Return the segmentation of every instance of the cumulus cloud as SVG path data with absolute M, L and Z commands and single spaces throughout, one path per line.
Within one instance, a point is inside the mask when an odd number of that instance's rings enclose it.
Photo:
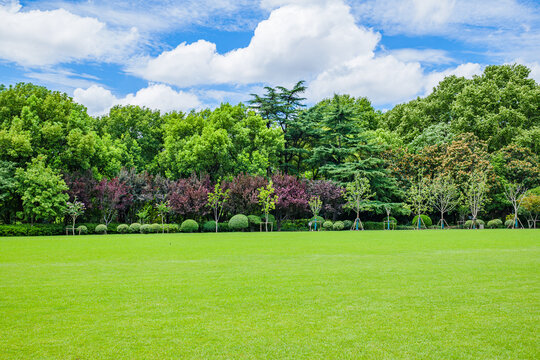
M 460 77 L 471 78 L 475 75 L 479 75 L 482 73 L 483 69 L 481 65 L 476 63 L 465 63 L 453 68 L 442 71 L 430 73 L 426 78 L 425 87 L 425 96 L 432 92 L 434 87 L 441 81 L 448 76 L 454 75 Z
M 145 88 L 141 89 L 134 94 L 129 94 L 122 98 L 116 97 L 110 90 L 98 85 L 93 85 L 86 89 L 78 88 L 74 90 L 74 101 L 81 103 L 87 107 L 89 114 L 94 115 L 102 115 L 107 113 L 112 106 L 117 105 L 136 105 L 166 112 L 175 110 L 184 111 L 188 111 L 195 108 L 199 108 L 203 105 L 196 94 L 182 91 L 177 91 L 166 85 L 162 84 L 153 84 Z
M 17 1 L 4 5 L 0 5 L 0 59 L 15 62 L 24 66 L 35 66 L 52 65 L 57 63 L 90 59 L 91 60 L 108 61 L 120 58 L 130 47 L 134 46 L 138 38 L 137 30 L 133 28 L 128 31 L 114 31 L 108 28 L 106 24 L 94 18 L 77 16 L 63 9 L 44 11 L 39 10 L 23 11 L 21 6 Z
M 340 1 L 328 1 L 305 6 L 301 4 L 288 4 L 272 11 L 267 19 L 259 23 L 248 46 L 231 51 L 225 54 L 219 54 L 214 43 L 202 40 L 190 44 L 182 43 L 173 50 L 164 52 L 156 58 L 146 59 L 130 68 L 130 72 L 151 81 L 165 82 L 183 87 L 202 84 L 237 83 L 243 84 L 261 82 L 273 84 L 280 83 L 289 83 L 302 79 L 308 79 L 316 74 L 340 63 L 359 56 L 371 56 L 374 49 L 380 38 L 379 34 L 357 25 L 347 5 Z

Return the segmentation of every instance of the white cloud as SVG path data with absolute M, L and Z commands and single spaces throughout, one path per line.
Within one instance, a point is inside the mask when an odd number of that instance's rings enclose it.
M 81 103 L 87 107 L 89 114 L 94 115 L 102 115 L 107 113 L 112 106 L 117 105 L 136 105 L 166 112 L 175 110 L 186 111 L 196 108 L 200 108 L 202 104 L 197 95 L 188 92 L 180 91 L 176 91 L 167 85 L 159 84 L 153 84 L 145 88 L 141 89 L 134 94 L 129 94 L 122 98 L 118 98 L 109 90 L 97 85 L 93 85 L 87 89 L 77 88 L 74 92 L 74 101 Z
M 359 57 L 321 73 L 311 84 L 308 90 L 308 96 L 312 101 L 331 96 L 335 93 L 346 93 L 355 96 L 367 96 L 375 105 L 394 103 L 408 100 L 417 94 L 423 89 L 425 79 L 420 64 L 416 62 L 407 63 L 400 61 L 392 56 L 365 58 Z
M 372 56 L 373 51 L 380 38 L 379 34 L 359 26 L 355 22 L 349 7 L 340 1 L 328 1 L 307 6 L 292 4 L 281 7 L 271 12 L 268 19 L 259 23 L 248 46 L 231 51 L 225 54 L 219 54 L 214 43 L 203 40 L 190 44 L 182 43 L 173 50 L 164 52 L 156 58 L 145 59 L 130 68 L 130 72 L 149 80 L 169 83 L 183 87 L 201 84 L 236 83 L 242 84 L 264 82 L 272 84 L 281 83 L 291 83 L 301 79 L 308 79 L 316 74 L 340 63 L 359 56 Z
M 397 59 L 404 62 L 418 62 L 428 64 L 447 64 L 455 61 L 449 55 L 447 51 L 435 49 L 416 49 L 408 48 L 404 49 L 391 50 L 388 53 L 393 56 Z
M 471 78 L 475 75 L 479 75 L 482 73 L 483 69 L 481 65 L 476 63 L 465 63 L 453 68 L 438 72 L 433 72 L 426 77 L 425 90 L 425 96 L 432 92 L 434 87 L 438 85 L 438 83 L 448 76 L 454 75 L 460 77 Z
M 21 5 L 17 2 L 13 2 L 7 5 L 0 5 L 0 59 L 15 62 L 24 66 L 40 66 L 88 59 L 93 60 L 108 61 L 121 58 L 126 51 L 135 44 L 138 38 L 138 34 L 135 28 L 125 32 L 109 30 L 105 23 L 101 22 L 95 18 L 77 16 L 63 9 L 59 9 L 48 11 L 33 10 L 29 11 L 21 11 Z

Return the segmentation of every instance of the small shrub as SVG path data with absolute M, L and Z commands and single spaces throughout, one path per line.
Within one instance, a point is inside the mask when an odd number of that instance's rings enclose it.
M 140 229 L 141 233 L 146 234 L 148 234 L 152 232 L 152 229 L 150 224 L 144 224 L 140 226 Z
M 88 232 L 88 228 L 86 226 L 82 225 L 78 227 L 77 226 L 76 232 L 82 235 L 89 233 Z
M 363 224 L 364 230 L 383 230 L 384 228 L 384 226 L 382 222 L 365 221 Z
M 156 223 L 152 223 L 154 224 L 151 224 L 151 231 L 154 233 L 158 233 L 163 232 L 163 228 L 161 224 Z
M 181 232 L 188 233 L 197 232 L 199 228 L 199 227 L 198 223 L 194 220 L 190 219 L 187 219 L 181 224 L 180 229 Z
M 238 214 L 236 215 L 235 215 L 229 220 L 228 225 L 229 223 L 229 228 L 234 231 L 241 231 L 248 228 L 249 226 L 249 222 L 248 217 L 242 214 Z
M 344 229 L 349 230 L 350 230 L 353 224 L 353 221 L 349 220 L 345 220 L 344 222 L 343 220 L 344 228 Z
M 507 227 L 513 227 L 514 223 L 513 216 L 512 219 L 506 220 L 504 224 Z
M 426 215 L 421 215 L 421 220 L 422 218 L 421 225 L 423 227 L 428 227 L 432 226 L 432 221 L 430 217 Z M 418 216 L 419 215 L 415 216 L 411 224 L 417 228 L 418 226 Z
M 382 220 L 383 223 L 384 221 L 385 225 L 388 220 L 390 221 L 390 224 L 394 224 L 397 225 L 398 223 L 397 224 L 397 219 L 394 217 L 390 216 L 389 218 L 385 217 Z
M 178 224 L 167 224 L 166 227 L 166 232 L 168 229 L 168 232 L 173 233 L 177 233 L 179 232 L 179 228 Z
M 132 233 L 140 233 L 141 231 L 141 224 L 139 223 L 132 223 L 129 227 L 129 232 Z
M 227 232 L 232 231 L 229 228 L 228 222 L 221 222 L 223 223 L 218 223 L 218 231 L 221 232 Z M 214 230 L 215 232 L 215 227 Z
M 344 229 L 344 223 L 341 221 L 336 221 L 333 225 L 333 230 L 338 231 L 340 231 Z
M 252 225 L 253 225 L 258 227 L 262 221 L 261 217 L 256 215 L 249 215 L 248 218 L 249 224 Z
M 494 228 L 498 228 L 502 227 L 503 223 L 502 220 L 498 219 L 494 219 L 489 221 L 488 221 L 487 225 L 488 227 L 493 229 Z
M 205 221 L 202 227 L 203 232 L 215 232 L 216 230 L 216 222 L 214 221 L 215 220 Z
M 100 224 L 96 226 L 95 231 L 96 234 L 106 234 L 107 232 L 107 226 L 103 224 Z
M 473 221 L 471 220 L 467 220 L 464 225 L 467 228 L 472 228 L 473 226 Z M 476 221 L 476 226 L 483 225 L 486 223 L 483 220 L 479 219 L 476 220 Z
M 322 227 L 326 230 L 332 230 L 333 224 L 333 222 L 329 220 L 327 220 L 322 223 Z
M 126 224 L 121 224 L 117 226 L 116 231 L 119 233 L 124 234 L 129 232 L 129 226 Z

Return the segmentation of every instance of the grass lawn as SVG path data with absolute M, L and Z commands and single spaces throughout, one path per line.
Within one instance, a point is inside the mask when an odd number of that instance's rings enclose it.
M 427 231 L 370 231 L 360 232 L 125 235 L 62 237 L 0 238 L 0 359 L 65 359 L 270 358 L 313 359 L 317 358 L 416 359 L 540 359 L 540 230 L 431 230 Z

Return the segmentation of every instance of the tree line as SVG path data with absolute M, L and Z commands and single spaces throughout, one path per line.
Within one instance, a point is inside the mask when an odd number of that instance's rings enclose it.
M 278 221 L 313 216 L 311 205 L 321 200 L 321 216 L 330 219 L 357 217 L 375 218 L 392 210 L 399 216 L 411 211 L 419 215 L 441 213 L 431 199 L 424 207 L 413 205 L 428 189 L 430 198 L 455 192 L 456 205 L 446 207 L 447 219 L 501 218 L 517 213 L 516 203 L 522 192 L 513 201 L 508 191 L 518 185 L 529 202 L 540 183 L 540 86 L 529 77 L 530 70 L 522 65 L 487 66 L 483 74 L 470 79 L 451 76 L 440 82 L 430 95 L 399 105 L 384 113 L 374 109 L 368 99 L 337 94 L 312 106 L 306 106 L 304 81 L 292 87 L 266 87 L 262 94 L 254 94 L 247 104 L 222 104 L 217 108 L 197 111 L 164 113 L 136 106 L 114 106 L 106 116 L 94 117 L 67 95 L 28 83 L 0 87 L 0 223 L 48 223 L 66 221 L 67 203 L 77 200 L 85 205 L 85 220 L 108 224 L 112 221 L 134 222 L 144 216 L 159 218 L 155 204 L 166 202 L 171 209 L 167 221 L 179 221 L 189 218 L 201 221 L 212 217 L 212 207 L 208 205 L 217 183 L 230 196 L 223 206 L 223 214 L 228 217 L 238 214 L 261 214 L 258 189 L 272 183 L 277 200 L 272 213 Z M 369 188 L 369 197 L 362 200 L 361 208 L 348 207 L 347 189 L 359 181 Z M 477 208 L 470 208 L 470 194 L 472 182 L 483 183 L 484 202 Z

